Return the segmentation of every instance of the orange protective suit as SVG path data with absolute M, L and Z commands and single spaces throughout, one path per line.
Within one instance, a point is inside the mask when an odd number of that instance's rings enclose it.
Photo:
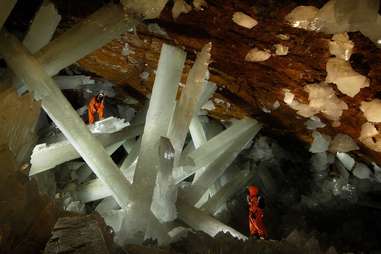
M 254 186 L 249 186 L 248 189 L 248 198 L 247 196 L 249 207 L 249 222 L 250 236 L 255 236 L 255 237 L 267 239 L 267 231 L 264 224 L 264 202 L 263 197 L 260 196 L 258 188 Z
M 98 96 L 94 96 L 91 100 L 88 105 L 88 116 L 89 124 L 93 124 L 95 121 L 95 115 L 97 112 L 98 116 L 98 120 L 100 120 L 104 119 L 104 101 L 103 99 L 99 101 L 97 98 L 98 98 Z

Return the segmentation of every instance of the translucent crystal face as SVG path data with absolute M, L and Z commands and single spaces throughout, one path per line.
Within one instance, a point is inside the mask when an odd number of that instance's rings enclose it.
M 313 20 L 317 14 L 319 10 L 319 9 L 313 6 L 299 6 L 294 9 L 287 15 L 286 14 L 285 20 L 292 26 L 298 28 L 306 29 L 310 29 L 310 25 Z
M 376 22 L 378 13 L 379 5 L 379 0 L 360 0 L 362 1 L 356 0 L 336 0 L 335 7 L 335 16 L 338 23 L 349 23 L 355 26 L 358 26 L 364 23 L 372 23 Z
M 326 126 L 326 124 L 322 122 L 321 121 L 319 117 L 313 116 L 309 118 L 310 119 L 306 121 L 305 124 L 307 128 L 307 129 L 312 130 L 314 130 L 318 128 L 322 128 Z
M 360 108 L 362 112 L 363 112 L 366 119 L 370 122 L 377 123 L 381 122 L 381 116 L 380 118 L 381 108 L 381 100 L 377 99 L 375 99 L 369 102 L 363 101 L 361 104 Z
M 345 153 L 338 152 L 336 155 L 337 158 L 339 159 L 346 169 L 351 170 L 352 170 L 353 166 L 355 165 L 355 161 L 349 154 Z
M 328 135 L 322 134 L 317 131 L 313 131 L 312 135 L 313 137 L 313 141 L 310 147 L 309 151 L 312 153 L 320 153 L 325 152 L 328 150 L 331 140 L 331 139 Z
M 338 58 L 348 61 L 351 55 L 353 50 L 354 44 L 350 39 L 349 41 L 349 37 L 347 33 L 339 33 L 341 34 L 336 34 L 332 37 L 332 41 L 329 42 L 329 48 L 331 55 L 335 55 Z
M 381 136 L 379 131 L 375 126 L 373 123 L 367 122 L 362 125 L 361 129 L 361 133 L 359 139 L 359 140 L 369 148 L 375 151 L 380 152 L 381 152 Z
M 291 26 L 303 29 L 319 31 L 329 34 L 335 34 L 339 33 L 360 31 L 378 46 L 380 46 L 381 32 L 380 26 L 381 22 L 381 17 L 378 13 L 379 7 L 379 0 L 348 0 L 329 0 L 320 10 L 313 6 L 299 6 L 292 10 L 285 18 Z
M 349 152 L 354 150 L 358 150 L 359 148 L 357 144 L 355 142 L 350 136 L 344 134 L 338 133 L 332 141 L 330 147 L 330 151 L 335 152 Z
M 288 47 L 281 44 L 276 44 L 273 46 L 277 49 L 276 50 L 275 54 L 277 55 L 279 55 L 283 56 L 288 54 Z
M 362 179 L 371 179 L 373 175 L 373 173 L 365 164 L 361 163 L 357 163 L 352 172 L 357 178 Z
M 268 52 L 263 50 L 256 49 L 258 48 L 252 48 L 247 54 L 245 58 L 245 61 L 250 62 L 259 62 L 268 60 L 271 56 L 272 55 Z
M 351 66 L 348 62 L 342 59 L 336 58 L 330 58 L 327 63 L 326 67 L 327 73 L 326 82 L 336 84 L 338 89 L 343 93 L 351 97 L 353 97 L 360 92 L 361 89 L 365 87 L 369 87 L 369 80 L 367 77 L 360 74 L 354 71 Z
M 255 19 L 248 15 L 242 12 L 235 12 L 232 18 L 233 22 L 240 26 L 244 27 L 248 29 L 251 29 L 257 25 L 258 23 Z
M 186 83 L 179 100 L 178 99 L 168 131 L 168 136 L 172 141 L 176 154 L 175 165 L 177 167 L 181 156 L 180 155 L 184 145 L 185 141 L 193 116 L 197 115 L 200 109 L 202 96 L 204 92 L 207 89 L 208 67 L 211 55 L 211 43 L 207 43 L 203 48 L 199 54 L 188 75 Z
M 27 34 L 24 39 L 23 43 L 28 49 L 31 53 L 35 53 L 48 44 L 52 38 L 55 31 L 61 19 L 61 17 L 58 13 L 53 3 L 45 2 L 40 8 L 36 14 L 29 29 Z
M 293 109 L 297 111 L 297 114 L 307 118 L 309 118 L 320 112 L 324 114 L 327 118 L 334 121 L 338 121 L 342 114 L 343 110 L 349 109 L 348 108 L 347 104 L 336 96 L 334 91 L 328 84 L 323 83 L 319 84 L 313 84 L 307 85 L 303 88 L 309 95 L 308 99 L 310 104 L 301 103 L 294 99 L 294 95 L 288 90 L 284 90 L 285 94 L 285 102 Z

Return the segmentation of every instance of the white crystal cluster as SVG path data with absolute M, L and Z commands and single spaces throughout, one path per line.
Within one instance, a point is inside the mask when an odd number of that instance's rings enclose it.
M 381 17 L 378 13 L 379 7 L 379 0 L 330 0 L 320 9 L 313 6 L 299 6 L 292 10 L 289 14 L 285 16 L 285 19 L 291 26 L 303 29 L 318 31 L 330 34 L 336 34 L 346 32 L 350 32 L 359 31 L 373 41 L 376 45 L 381 46 L 381 29 L 379 29 L 381 22 Z
M 258 23 L 255 19 L 248 15 L 242 12 L 235 12 L 233 15 L 232 19 L 234 23 L 235 23 L 238 25 L 248 29 L 251 29 L 257 25 Z
M 288 54 L 288 49 L 289 51 L 288 47 L 282 44 L 275 44 L 274 46 L 276 50 L 275 53 L 276 55 L 283 56 Z
M 119 131 L 130 125 L 128 122 L 125 122 L 125 119 L 121 119 L 113 117 L 108 117 L 108 118 L 98 121 L 88 127 L 92 133 L 114 133 Z
M 271 56 L 271 55 L 272 54 L 267 51 L 261 50 L 257 48 L 253 48 L 252 50 L 251 48 L 245 57 L 245 61 L 250 62 L 260 62 L 268 60 Z
M 329 150 L 332 152 L 345 152 L 343 153 L 349 152 L 354 150 L 358 150 L 359 148 L 358 146 L 350 136 L 340 133 L 335 136 L 330 145 L 330 146 Z
M 327 135 L 321 133 L 317 131 L 313 131 L 312 135 L 313 137 L 313 141 L 310 147 L 309 151 L 312 153 L 322 153 L 327 151 L 329 147 L 331 141 L 331 137 Z
M 160 223 L 164 223 L 172 221 L 177 218 L 177 211 L 176 207 L 177 193 L 176 182 L 172 176 L 172 172 L 174 165 L 175 151 L 169 139 L 162 137 L 160 141 L 159 151 L 160 161 L 160 168 L 156 178 L 155 187 L 153 194 L 151 206 L 151 210 Z
M 202 50 L 189 74 L 186 84 L 178 101 L 175 101 L 177 88 L 182 71 L 182 64 L 178 64 L 177 60 L 185 61 L 184 54 L 181 50 L 164 45 L 160 59 L 154 87 L 148 111 L 141 145 L 137 154 L 137 161 L 133 180 L 136 196 L 129 212 L 123 215 L 124 225 L 116 232 L 120 240 L 122 235 L 134 232 L 143 232 L 141 240 L 148 237 L 158 238 L 161 244 L 169 241 L 172 224 L 166 225 L 161 223 L 170 223 L 178 217 L 194 229 L 202 230 L 213 236 L 220 231 L 227 231 L 240 238 L 245 238 L 244 236 L 194 207 L 200 207 L 208 201 L 202 199 L 214 182 L 220 178 L 228 166 L 260 129 L 260 125 L 252 119 L 245 119 L 238 122 L 226 130 L 209 140 L 204 124 L 197 115 L 201 107 L 209 98 L 216 87 L 208 85 L 207 79 L 211 45 L 207 44 Z M 214 207 L 219 207 L 223 201 L 230 196 L 237 185 L 242 186 L 242 181 L 234 180 L 231 187 L 222 189 L 214 194 L 221 198 L 207 206 L 212 212 Z M 183 149 L 188 131 L 190 131 L 195 151 L 188 151 L 188 146 Z M 182 180 L 196 173 L 193 183 L 183 188 L 177 194 L 177 188 L 184 184 Z M 145 217 L 145 223 L 134 216 Z M 138 215 L 134 210 L 140 209 Z M 194 215 L 199 219 L 195 220 Z M 177 58 L 172 57 L 177 54 Z
M 357 95 L 361 89 L 370 86 L 370 79 L 354 71 L 349 61 L 355 44 L 349 38 L 347 31 L 357 31 L 353 28 L 363 28 L 377 20 L 377 11 L 378 1 L 371 0 L 361 1 L 353 0 L 349 1 L 331 0 L 324 5 L 320 10 L 312 6 L 300 6 L 291 11 L 285 18 L 292 26 L 304 29 L 311 30 L 321 31 L 334 34 L 329 44 L 329 50 L 332 56 L 326 63 L 326 70 L 327 74 L 325 82 L 335 84 L 340 92 L 348 96 L 353 97 Z M 304 104 L 294 100 L 294 96 L 290 91 L 286 91 L 284 101 L 300 115 L 304 117 L 311 117 L 320 112 L 324 114 L 327 118 L 334 121 L 332 126 L 340 126 L 339 121 L 343 110 L 348 109 L 348 105 L 336 96 L 334 90 L 327 85 L 322 83 L 319 88 L 315 85 L 307 85 L 304 90 L 309 93 L 309 104 Z M 371 122 L 377 120 L 378 116 L 378 100 L 368 102 L 363 102 L 361 108 L 366 118 Z M 306 124 L 309 129 L 314 129 L 319 127 L 319 122 L 310 120 Z M 363 13 L 369 15 L 368 17 L 362 17 Z M 347 7 L 350 6 L 355 9 Z
M 363 112 L 366 119 L 370 122 L 376 123 L 380 123 L 381 121 L 381 100 L 379 99 L 375 99 L 369 102 L 363 101 L 360 108 L 362 112 Z
M 348 35 L 345 31 L 344 33 L 341 33 L 333 35 L 332 39 L 329 43 L 329 49 L 330 53 L 338 58 L 348 61 L 349 60 L 352 53 L 354 47 L 354 43 L 350 40 Z
M 338 98 L 335 94 L 334 90 L 328 85 L 324 83 L 320 84 L 314 84 L 306 85 L 304 89 L 308 94 L 309 104 L 305 104 L 298 101 L 294 98 L 295 96 L 289 90 L 285 90 L 284 102 L 292 108 L 297 111 L 297 114 L 304 117 L 309 118 L 321 112 L 326 118 L 331 120 L 335 122 L 339 121 L 343 111 L 344 110 L 348 109 L 347 104 Z
M 209 100 L 216 88 L 214 84 L 208 82 L 208 65 L 210 61 L 211 44 L 207 44 L 201 51 L 188 75 L 187 81 L 178 100 L 176 96 L 186 57 L 186 53 L 180 49 L 167 45 L 163 46 L 148 109 L 138 114 L 128 127 L 122 119 L 110 118 L 97 122 L 92 126 L 93 132 L 111 155 L 122 145 L 128 154 L 120 166 L 120 172 L 130 193 L 121 201 L 115 198 L 121 195 L 110 180 L 90 179 L 91 170 L 82 164 L 74 170 L 75 181 L 81 183 L 74 188 L 72 196 L 76 198 L 74 205 L 91 202 L 102 199 L 96 210 L 105 218 L 106 223 L 114 229 L 117 242 L 122 245 L 126 243 L 137 243 L 149 238 L 158 239 L 160 244 L 165 244 L 176 238 L 173 230 L 177 227 L 174 219 L 180 219 L 194 229 L 201 230 L 213 236 L 222 230 L 242 239 L 247 239 L 244 235 L 227 226 L 213 217 L 214 213 L 239 189 L 243 189 L 247 179 L 250 175 L 249 171 L 236 171 L 226 174 L 229 166 L 260 130 L 261 125 L 253 119 L 247 118 L 237 121 L 225 130 L 213 122 L 203 120 L 206 116 L 200 116 L 202 106 Z M 64 163 L 80 157 L 69 140 L 62 140 L 51 144 L 36 147 L 32 160 L 33 175 Z M 193 174 L 194 178 L 192 183 L 183 181 Z M 192 139 L 189 143 L 186 139 L 189 132 Z M 223 186 L 214 185 L 224 179 Z M 72 186 L 65 189 L 73 190 Z
M 298 6 L 285 16 L 285 20 L 292 26 L 297 28 L 306 29 L 310 29 L 310 26 L 312 22 L 315 18 L 317 14 L 319 11 L 319 9 L 313 6 Z
M 347 96 L 353 97 L 359 93 L 361 89 L 365 87 L 369 87 L 370 82 L 368 78 L 354 71 L 351 66 L 350 63 L 345 60 L 335 57 L 337 58 L 330 58 L 327 63 L 326 68 L 327 73 L 326 82 L 336 84 L 338 89 L 344 94 L 349 95 Z
M 314 154 L 312 158 L 313 162 L 316 171 L 321 171 L 318 169 L 324 168 L 327 163 L 329 154 L 335 154 L 338 158 L 348 170 L 351 170 L 355 162 L 347 153 L 359 149 L 359 148 L 352 138 L 350 136 L 340 133 L 338 134 L 332 139 L 329 135 L 323 134 L 317 131 L 312 132 L 313 141 L 311 144 L 309 151 Z
M 313 141 L 310 147 L 310 152 L 313 153 L 320 153 L 328 151 L 335 153 L 337 152 L 340 153 L 346 153 L 351 151 L 358 150 L 359 148 L 352 138 L 350 136 L 340 133 L 335 136 L 333 140 L 330 136 L 321 133 L 317 131 L 312 131 Z
M 342 115 L 342 111 L 348 109 L 347 104 L 338 98 L 335 94 L 333 89 L 327 85 L 323 83 L 324 84 L 313 84 L 305 86 L 305 91 L 307 91 L 309 95 L 308 100 L 309 98 L 309 106 L 315 110 L 319 111 L 329 119 L 334 121 L 338 121 Z
M 325 123 L 321 122 L 321 120 L 320 118 L 316 116 L 313 116 L 309 118 L 310 119 L 305 122 L 305 124 L 306 128 L 310 130 L 314 130 L 319 128 L 323 128 L 327 125 Z
M 361 127 L 361 131 L 359 139 L 361 142 L 369 148 L 377 152 L 381 152 L 381 134 L 377 127 L 372 123 L 368 122 L 364 123 Z
M 355 142 L 350 136 L 340 133 L 336 135 L 333 139 L 328 135 L 313 131 L 313 141 L 309 149 L 312 154 L 311 161 L 311 169 L 314 178 L 318 185 L 322 188 L 322 192 L 318 195 L 323 195 L 327 191 L 331 192 L 334 196 L 340 196 L 343 198 L 356 200 L 354 191 L 354 187 L 348 181 L 349 175 L 351 174 L 359 179 L 365 179 L 370 181 L 369 183 L 376 181 L 381 183 L 381 171 L 379 167 L 374 164 L 372 169 L 363 163 L 355 160 L 353 156 L 348 153 L 359 149 L 358 145 Z M 333 178 L 328 178 L 328 171 L 331 164 L 335 164 L 335 167 L 340 175 Z M 362 127 L 364 132 L 370 132 L 365 134 L 373 135 L 378 131 L 369 123 Z M 329 197 L 325 197 L 326 200 Z
M 315 188 L 311 194 L 302 197 L 302 204 L 312 209 L 320 207 L 336 206 L 338 200 L 345 200 L 350 203 L 355 203 L 359 200 L 360 194 L 365 189 L 372 188 L 374 182 L 380 182 L 380 168 L 374 164 L 372 168 L 361 162 L 357 161 L 353 155 L 348 152 L 360 149 L 352 138 L 341 133 L 337 134 L 333 140 L 327 135 L 314 131 L 313 136 L 314 139 L 309 151 L 313 152 L 310 162 L 310 169 L 314 180 Z M 334 175 L 331 174 L 332 170 L 336 171 Z
M 381 181 L 378 168 L 375 165 L 373 170 L 366 165 L 355 160 L 349 153 L 359 149 L 358 145 L 355 142 L 350 136 L 340 133 L 338 134 L 332 139 L 329 135 L 323 134 L 317 131 L 312 131 L 313 141 L 309 150 L 312 154 L 311 161 L 311 170 L 317 185 L 320 186 L 321 191 L 314 194 L 316 199 L 324 199 L 319 201 L 324 203 L 330 200 L 329 195 L 339 196 L 340 198 L 349 199 L 353 201 L 357 200 L 356 194 L 354 188 L 348 181 L 350 174 L 351 174 L 360 179 L 366 179 L 371 181 Z M 331 164 L 335 164 L 335 167 L 339 174 L 333 178 L 328 176 L 329 170 Z M 307 197 L 304 201 L 308 206 L 312 205 Z
M 370 81 L 367 77 L 360 74 L 353 70 L 349 62 L 348 62 L 351 56 L 354 47 L 354 43 L 350 40 L 348 34 L 346 32 L 333 35 L 332 39 L 329 43 L 329 50 L 331 54 L 335 56 L 335 57 L 329 59 L 326 65 L 326 69 L 327 73 L 326 80 L 327 83 L 335 83 L 339 91 L 348 96 L 353 97 L 359 93 L 361 89 L 365 87 L 369 87 Z
M 375 124 L 379 123 L 381 122 L 381 118 L 379 114 L 381 113 L 381 100 L 375 99 L 369 102 L 363 101 L 360 108 L 368 122 L 362 125 L 359 140 L 365 145 L 369 148 L 377 152 L 381 152 L 381 134 L 378 128 Z
M 68 140 L 53 140 L 47 144 L 45 143 L 37 145 L 33 150 L 31 158 L 31 166 L 30 175 L 40 173 L 53 168 L 58 165 L 81 157 L 77 150 L 73 146 Z M 134 138 L 142 133 L 142 126 L 140 125 L 130 126 L 132 127 L 121 126 L 117 123 L 118 126 L 109 125 L 108 132 L 111 129 L 116 130 L 120 130 L 113 133 L 99 133 L 94 136 L 101 142 L 101 144 L 105 147 L 107 152 L 111 153 L 117 149 L 122 143 L 123 145 L 123 140 L 127 139 Z M 109 124 L 113 124 L 110 121 Z M 103 130 L 101 128 L 97 130 Z

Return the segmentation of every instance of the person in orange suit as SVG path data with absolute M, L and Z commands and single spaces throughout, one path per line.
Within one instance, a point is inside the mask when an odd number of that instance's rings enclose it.
M 264 224 L 264 211 L 265 205 L 263 197 L 260 195 L 259 190 L 256 186 L 249 186 L 248 188 L 248 192 L 247 199 L 249 207 L 249 224 L 250 236 L 262 239 L 267 239 L 267 231 Z
M 98 120 L 100 120 L 104 119 L 104 100 L 105 96 L 103 92 L 100 92 L 100 93 L 93 97 L 89 103 L 88 106 L 88 116 L 89 124 L 93 124 L 95 121 L 95 115 L 97 112 L 98 118 Z

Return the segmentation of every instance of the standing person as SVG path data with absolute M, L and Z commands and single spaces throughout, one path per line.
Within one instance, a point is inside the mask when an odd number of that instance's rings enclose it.
M 267 239 L 267 231 L 264 224 L 264 209 L 265 207 L 264 198 L 260 195 L 259 190 L 256 186 L 249 186 L 248 188 L 248 192 L 247 199 L 249 207 L 249 222 L 250 236 L 262 239 Z
M 98 116 L 98 120 L 100 120 L 104 119 L 104 99 L 105 97 L 104 92 L 100 92 L 100 93 L 93 97 L 89 103 L 88 106 L 88 116 L 89 124 L 93 124 L 95 121 L 95 114 L 99 115 Z

